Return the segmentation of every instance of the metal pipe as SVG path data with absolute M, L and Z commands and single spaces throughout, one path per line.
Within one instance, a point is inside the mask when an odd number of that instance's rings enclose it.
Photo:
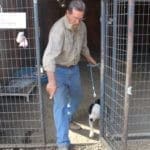
M 101 107 L 100 117 L 101 119 L 100 134 L 101 137 L 104 137 L 104 106 L 105 108 L 104 103 L 105 99 L 104 98 L 104 75 L 105 69 L 104 71 L 105 59 L 106 41 L 105 39 L 106 29 L 106 2 L 105 0 L 101 0 L 101 21 L 100 19 L 101 23 L 101 60 L 100 75 L 100 91 Z
M 37 66 L 38 79 L 39 97 L 40 104 L 41 120 L 41 127 L 43 131 L 44 144 L 46 144 L 46 133 L 45 128 L 44 113 L 43 106 L 44 106 L 43 104 L 41 90 L 42 92 L 41 86 L 40 69 L 40 46 L 39 42 L 40 44 L 39 37 L 39 22 L 38 18 L 39 20 L 38 13 L 38 0 L 33 0 L 34 6 L 34 17 L 35 33 L 35 40 L 36 50 Z
M 3 8 L 1 4 L 0 5 L 0 13 L 4 12 L 3 11 Z
M 122 139 L 123 146 L 123 150 L 127 150 L 127 146 L 128 130 L 128 123 L 129 107 L 129 101 L 131 97 L 131 91 L 128 90 L 131 89 L 132 85 L 132 64 L 133 50 L 134 34 L 134 14 L 135 4 L 135 0 L 128 0 L 128 35 L 127 39 L 128 37 L 127 46 L 127 61 L 126 74 L 125 91 L 125 95 L 124 112 L 124 123 Z

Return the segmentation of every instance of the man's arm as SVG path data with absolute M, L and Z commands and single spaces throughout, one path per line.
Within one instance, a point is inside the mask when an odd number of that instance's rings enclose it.
M 56 91 L 56 86 L 57 86 L 56 84 L 55 75 L 54 71 L 55 73 L 55 59 L 61 52 L 63 45 L 64 36 L 63 32 L 63 28 L 61 28 L 58 26 L 54 26 L 51 30 L 50 34 L 49 35 L 49 40 L 43 56 L 43 66 L 45 71 L 46 71 L 48 78 L 48 82 L 46 88 L 47 91 L 50 97 L 50 99 L 52 99 Z

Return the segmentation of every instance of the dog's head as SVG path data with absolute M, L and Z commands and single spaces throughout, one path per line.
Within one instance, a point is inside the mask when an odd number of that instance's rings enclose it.
M 89 121 L 93 122 L 94 121 L 100 117 L 100 99 L 98 99 L 93 102 L 95 103 L 92 103 L 89 107 Z

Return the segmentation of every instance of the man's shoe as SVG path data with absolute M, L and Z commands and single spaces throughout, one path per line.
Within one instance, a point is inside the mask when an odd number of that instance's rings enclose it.
M 60 146 L 59 148 L 59 145 L 57 150 L 69 150 L 69 146 Z
M 81 129 L 80 125 L 76 124 L 78 123 L 72 122 L 70 124 L 70 129 L 73 130 L 80 130 Z

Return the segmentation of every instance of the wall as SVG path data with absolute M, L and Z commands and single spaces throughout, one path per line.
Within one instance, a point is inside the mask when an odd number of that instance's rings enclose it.
M 6 78 L 10 78 L 12 74 L 13 74 L 15 69 L 26 66 L 35 66 L 36 60 L 32 57 L 35 56 L 35 46 L 34 27 L 34 22 L 33 5 L 33 1 L 31 0 L 22 0 L 24 1 L 16 0 L 11 0 L 7 1 L 5 0 L 1 0 L 0 3 L 3 9 L 3 12 L 26 12 L 27 18 L 27 28 L 25 29 L 1 29 L 0 32 L 0 80 L 5 80 Z M 24 31 L 26 36 L 28 40 L 28 47 L 26 48 L 20 48 L 17 43 L 16 40 L 17 35 L 20 31 Z
M 0 79 L 2 78 L 10 75 L 10 70 L 7 69 L 10 68 L 16 63 L 16 66 L 19 62 L 12 59 L 9 58 L 17 57 L 17 55 L 19 54 L 15 53 L 15 48 L 14 50 L 15 44 L 13 43 L 15 43 L 13 38 L 11 37 L 16 35 L 16 33 L 11 30 L 7 30 L 1 29 L 0 32 Z M 6 1 L 2 0 L 4 1 L 0 1 L 0 4 L 3 9 L 3 12 L 9 12 L 14 11 L 15 7 L 16 7 L 16 3 L 11 3 L 11 1 L 9 2 L 10 1 Z
M 41 56 L 42 56 L 48 40 L 48 37 L 49 31 L 52 26 L 56 20 L 62 16 L 62 12 L 61 14 L 62 9 L 60 9 L 60 8 L 57 1 L 55 0 L 39 0 L 39 18 L 40 32 L 40 36 L 41 52 Z
M 96 53 L 100 58 L 100 20 L 99 22 L 100 18 L 100 1 L 98 0 L 91 1 L 87 0 L 85 2 L 87 6 L 86 18 L 85 22 L 87 26 L 88 40 L 88 44 L 91 51 L 91 52 L 95 54 Z

